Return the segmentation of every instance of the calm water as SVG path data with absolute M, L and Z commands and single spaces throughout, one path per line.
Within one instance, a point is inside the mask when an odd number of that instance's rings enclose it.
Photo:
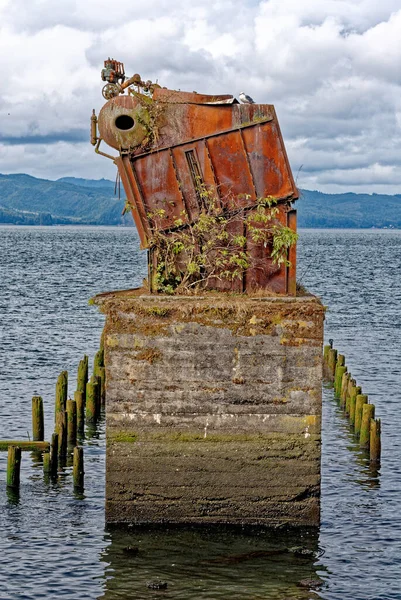
M 401 487 L 400 417 L 401 279 L 400 275 L 401 231 L 354 231 L 301 230 L 298 265 L 299 279 L 329 307 L 326 319 L 326 338 L 334 338 L 336 347 L 345 353 L 348 367 L 376 406 L 378 416 L 382 417 L 382 466 L 379 474 L 370 471 L 328 389 L 324 391 L 322 517 L 321 530 L 294 533 L 177 531 L 106 531 L 104 524 L 104 424 L 85 441 L 85 494 L 82 499 L 73 495 L 70 466 L 64 469 L 56 483 L 43 480 L 41 465 L 28 452 L 23 455 L 20 497 L 7 495 L 5 484 L 6 453 L 0 453 L 0 600 L 52 598 L 83 599 L 266 599 L 313 598 L 354 600 L 401 599 Z M 146 257 L 138 251 L 138 240 L 134 230 L 107 228 L 28 228 L 0 227 L 0 438 L 29 439 L 31 396 L 40 393 L 45 401 L 47 439 L 52 431 L 54 383 L 59 372 L 66 368 L 72 375 L 84 352 L 92 356 L 97 349 L 104 318 L 87 300 L 99 291 L 138 286 L 146 274 Z M 166 591 L 148 590 L 146 582 L 158 579 L 169 582 Z M 305 579 L 321 580 L 319 592 L 298 584 Z M 139 548 L 137 555 L 124 551 L 127 545 Z

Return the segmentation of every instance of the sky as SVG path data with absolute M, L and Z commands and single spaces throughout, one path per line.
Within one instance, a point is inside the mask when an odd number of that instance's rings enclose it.
M 98 112 L 104 103 L 100 73 L 105 59 L 109 56 L 123 62 L 128 76 L 135 73 L 169 88 L 205 93 L 238 95 L 243 90 L 257 102 L 274 104 L 297 185 L 302 188 L 332 193 L 336 192 L 401 193 L 401 0 L 219 0 L 209 3 L 204 0 L 32 0 L 0 0 L 0 68 L 2 75 L 0 90 L 0 173 L 27 173 L 36 177 L 55 179 L 65 176 L 115 179 L 115 168 L 113 162 L 96 154 L 89 142 L 89 124 L 92 107 Z

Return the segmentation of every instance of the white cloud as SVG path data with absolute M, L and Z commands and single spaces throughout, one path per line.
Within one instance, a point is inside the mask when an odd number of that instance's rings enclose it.
M 208 6 L 202 1 L 132 0 L 59 0 L 0 0 L 0 68 L 3 75 L 0 104 L 0 172 L 27 172 L 33 175 L 54 178 L 69 174 L 90 177 L 114 176 L 113 164 L 94 154 L 87 139 L 91 109 L 102 107 L 100 72 L 103 61 L 109 54 L 125 62 L 128 74 L 137 73 L 171 87 L 209 93 L 238 93 L 242 88 L 258 101 L 275 104 L 294 173 L 303 165 L 298 178 L 298 185 L 326 191 L 353 190 L 395 193 L 401 192 L 401 43 L 401 8 L 398 0 L 291 0 L 219 0 Z

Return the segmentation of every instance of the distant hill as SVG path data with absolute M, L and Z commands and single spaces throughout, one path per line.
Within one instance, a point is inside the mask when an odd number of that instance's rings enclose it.
M 0 175 L 0 223 L 31 225 L 71 224 L 76 225 L 133 225 L 131 214 L 121 216 L 125 203 L 125 195 L 122 188 L 122 196 L 120 200 L 114 196 L 114 183 L 105 179 L 97 180 L 88 180 L 69 177 L 54 181 L 40 179 L 24 174 Z
M 401 195 L 361 194 L 350 193 L 336 194 L 325 194 L 317 191 L 301 190 L 301 197 L 296 203 L 299 227 L 322 228 L 383 228 L 387 227 L 401 228 Z
M 114 182 L 105 179 L 93 180 L 70 177 L 65 177 L 55 181 L 40 179 L 24 174 L 0 175 L 0 223 L 31 225 L 53 225 L 64 224 L 87 225 L 118 225 L 133 226 L 131 213 L 121 216 L 125 203 L 124 191 L 121 186 L 122 197 L 120 201 L 114 194 Z M 336 194 L 327 194 L 317 191 L 301 190 L 301 197 L 296 203 L 299 227 L 322 228 L 381 228 L 388 227 L 401 228 L 401 195 L 357 194 L 352 193 Z

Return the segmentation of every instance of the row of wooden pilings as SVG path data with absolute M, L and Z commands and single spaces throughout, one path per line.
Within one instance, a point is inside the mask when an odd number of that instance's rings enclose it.
M 381 423 L 380 419 L 375 418 L 375 405 L 370 403 L 367 395 L 362 393 L 362 387 L 358 386 L 345 364 L 345 357 L 332 347 L 332 339 L 329 345 L 324 346 L 324 353 L 323 362 L 325 379 L 332 382 L 334 386 L 334 394 L 345 414 L 348 418 L 358 441 L 362 449 L 369 451 L 371 463 L 379 464 L 381 456 Z
M 15 491 L 20 489 L 20 480 L 21 452 L 25 450 L 41 453 L 43 458 L 43 471 L 46 476 L 57 477 L 59 467 L 65 466 L 67 459 L 72 456 L 72 469 L 74 490 L 81 493 L 84 488 L 84 464 L 83 447 L 78 443 L 83 441 L 85 434 L 85 424 L 89 427 L 96 425 L 105 402 L 105 375 L 103 343 L 101 339 L 101 347 L 94 357 L 93 374 L 89 380 L 89 360 L 87 355 L 79 362 L 77 377 L 77 384 L 73 400 L 68 395 L 68 371 L 62 371 L 57 380 L 55 394 L 55 427 L 50 442 L 44 440 L 44 411 L 43 398 L 39 396 L 32 396 L 32 441 L 24 441 L 8 440 L 0 441 L 0 450 L 8 450 L 7 473 L 7 488 Z

